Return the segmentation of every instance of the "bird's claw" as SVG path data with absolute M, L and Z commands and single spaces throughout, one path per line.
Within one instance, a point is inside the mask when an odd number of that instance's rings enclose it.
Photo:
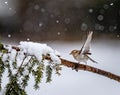
M 76 64 L 72 67 L 72 70 L 74 70 L 78 72 L 79 68 L 79 66 L 80 65 Z

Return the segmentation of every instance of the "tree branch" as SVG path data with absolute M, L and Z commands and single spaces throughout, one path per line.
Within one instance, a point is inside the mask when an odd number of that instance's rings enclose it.
M 80 64 L 66 60 L 61 58 L 62 65 L 66 66 L 70 68 L 72 68 L 76 67 L 77 70 L 82 70 L 87 71 L 101 75 L 102 75 L 109 78 L 114 80 L 120 82 L 120 76 L 114 74 L 110 72 L 108 72 L 104 70 L 99 69 L 94 67 L 82 64 Z
M 61 60 L 61 64 L 65 66 L 70 68 L 74 68 L 78 70 L 82 70 L 87 71 L 101 75 L 102 75 L 109 78 L 114 80 L 120 82 L 120 76 L 117 75 L 110 72 L 108 72 L 104 70 L 100 69 L 90 66 L 82 64 L 80 64 L 66 60 L 67 59 L 60 58 Z M 11 47 L 17 51 L 21 50 L 17 47 Z M 50 60 L 52 59 L 48 56 L 46 56 L 45 59 Z

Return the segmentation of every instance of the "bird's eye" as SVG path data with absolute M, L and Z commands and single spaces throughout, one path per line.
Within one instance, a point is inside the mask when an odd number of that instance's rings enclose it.
M 75 53 L 75 51 L 72 52 Z
M 74 52 L 75 53 L 77 53 L 76 49 Z

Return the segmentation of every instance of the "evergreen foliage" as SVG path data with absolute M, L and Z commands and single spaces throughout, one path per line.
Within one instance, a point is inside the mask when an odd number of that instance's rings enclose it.
M 46 65 L 46 75 L 47 79 L 46 77 L 46 82 L 51 82 L 53 80 L 51 79 L 52 73 L 52 69 L 49 64 L 47 67 Z
M 38 89 L 40 85 L 39 85 L 42 81 L 43 75 L 45 71 L 46 75 L 46 81 L 47 83 L 52 81 L 52 78 L 51 80 L 53 70 L 56 70 L 56 74 L 58 72 L 57 68 L 59 67 L 60 69 L 59 64 L 54 64 L 52 60 L 50 59 L 45 59 L 45 56 L 43 56 L 41 63 L 34 55 L 30 55 L 24 54 L 25 55 L 20 64 L 17 63 L 17 57 L 20 56 L 19 51 L 20 51 L 19 49 L 14 47 L 13 50 L 17 51 L 16 52 L 15 60 L 11 62 L 9 59 L 10 56 L 6 56 L 8 54 L 10 54 L 9 50 L 6 49 L 4 45 L 0 43 L 0 92 L 2 89 L 2 78 L 4 73 L 7 72 L 9 81 L 8 82 L 7 84 L 6 82 L 5 93 L 4 91 L 3 95 L 27 95 L 26 90 L 25 92 L 25 88 L 28 86 L 28 82 L 30 79 L 30 75 L 33 75 L 34 79 L 34 89 Z M 3 56 L 5 56 L 7 57 L 7 60 L 3 61 Z

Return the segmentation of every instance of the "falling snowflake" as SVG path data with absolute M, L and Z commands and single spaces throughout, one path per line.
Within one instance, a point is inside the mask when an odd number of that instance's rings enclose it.
M 11 34 L 8 34 L 8 38 L 11 38 Z
M 39 27 L 42 27 L 43 25 L 43 23 L 39 23 Z
M 99 30 L 102 31 L 104 30 L 104 26 L 99 24 L 95 24 L 95 30 Z
M 41 8 L 41 11 L 42 13 L 46 11 L 45 10 L 44 8 Z
M 113 4 L 115 3 L 110 3 L 111 6 L 115 5 Z
M 117 26 L 115 26 L 111 25 L 110 27 L 109 25 L 109 31 L 113 32 L 113 31 L 117 29 Z
M 114 26 L 115 31 L 117 28 L 117 26 Z
M 117 39 L 118 37 L 119 39 L 120 35 L 117 35 Z
M 104 14 L 105 12 L 105 10 L 104 9 L 100 9 L 100 14 Z
M 30 38 L 27 38 L 27 41 L 30 41 Z
M 110 8 L 109 7 L 109 5 L 105 4 L 104 4 L 103 8 L 106 9 Z
M 60 35 L 62 33 L 58 32 L 57 31 L 57 35 Z
M 12 10 L 12 8 L 9 8 L 9 10 Z
M 65 18 L 65 23 L 68 24 L 70 23 L 70 18 Z
M 88 27 L 89 26 L 85 23 L 82 23 L 81 25 L 81 29 L 82 31 L 86 31 Z
M 102 21 L 104 19 L 103 15 L 98 15 L 97 19 L 100 21 Z
M 61 21 L 57 20 L 56 19 L 56 23 L 59 23 Z
M 52 18 L 54 18 L 54 15 L 52 14 L 49 16 Z
M 93 11 L 93 9 L 89 9 L 89 13 L 92 13 Z
M 7 5 L 8 5 L 8 1 L 3 2 Z
M 39 5 L 35 5 L 34 8 L 36 10 L 40 9 L 39 8 Z
M 67 27 L 66 29 L 65 27 L 64 31 L 68 31 Z

